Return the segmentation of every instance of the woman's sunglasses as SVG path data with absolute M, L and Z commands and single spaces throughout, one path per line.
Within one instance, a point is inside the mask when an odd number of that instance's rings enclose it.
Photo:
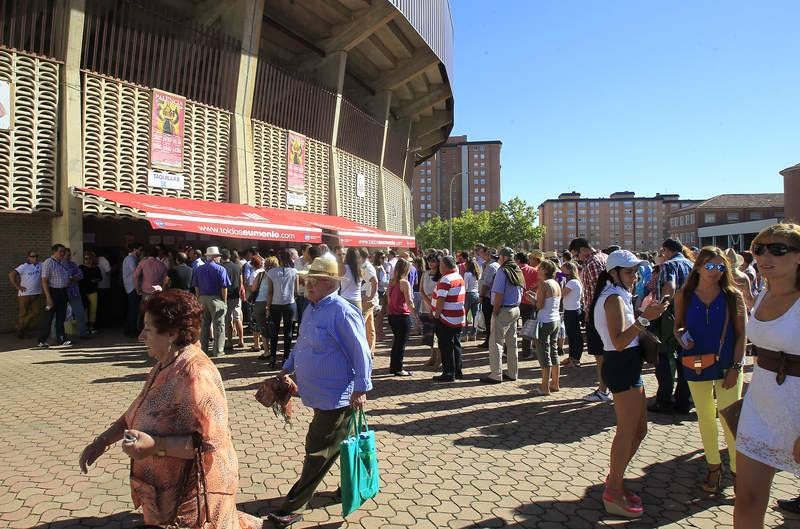
M 752 250 L 753 254 L 757 256 L 763 256 L 767 251 L 772 255 L 777 257 L 786 255 L 787 253 L 800 251 L 800 249 L 781 243 L 769 243 L 767 244 L 754 244 Z
M 709 262 L 702 266 L 709 272 L 716 270 L 720 272 L 720 273 L 724 273 L 726 269 L 726 265 L 722 264 L 716 264 Z

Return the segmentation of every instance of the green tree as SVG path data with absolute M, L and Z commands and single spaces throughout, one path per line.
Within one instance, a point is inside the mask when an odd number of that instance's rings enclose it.
M 538 211 L 517 196 L 502 204 L 495 210 L 475 212 L 471 210 L 465 210 L 452 220 L 453 245 L 455 251 L 472 249 L 478 242 L 496 247 L 509 246 L 520 249 L 529 249 L 535 246 L 535 241 L 539 240 L 544 232 L 544 228 L 535 226 Z M 447 248 L 449 244 L 449 222 L 437 216 L 418 226 L 416 233 L 418 247 L 422 249 L 431 248 Z

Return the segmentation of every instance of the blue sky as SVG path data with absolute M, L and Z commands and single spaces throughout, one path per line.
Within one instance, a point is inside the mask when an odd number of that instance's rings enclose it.
M 800 162 L 800 98 L 797 91 L 800 86 L 800 38 L 796 37 L 800 2 L 719 0 L 657 2 L 642 0 L 451 0 L 455 33 L 455 124 L 452 134 L 467 134 L 471 140 L 502 140 L 502 199 L 517 195 L 535 205 L 571 189 L 588 196 L 607 196 L 614 191 L 631 190 L 641 196 L 668 192 L 691 198 L 703 198 L 722 193 L 783 192 L 781 169 Z

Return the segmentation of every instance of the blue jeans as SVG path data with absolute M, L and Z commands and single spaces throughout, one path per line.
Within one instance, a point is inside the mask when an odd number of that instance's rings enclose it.
M 465 326 L 462 333 L 463 335 L 476 334 L 475 322 L 475 318 L 480 306 L 480 298 L 478 292 L 467 292 L 465 296 L 465 313 L 470 313 L 472 316 L 472 327 L 470 329 Z
M 73 296 L 68 296 L 68 302 L 72 309 L 72 312 L 78 324 L 79 337 L 85 337 L 88 335 L 87 324 L 87 320 L 85 311 L 81 296 L 80 294 Z

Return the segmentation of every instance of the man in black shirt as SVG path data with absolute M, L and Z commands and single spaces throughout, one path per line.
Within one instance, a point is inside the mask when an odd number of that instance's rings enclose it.
M 241 349 L 245 347 L 244 340 L 243 321 L 241 305 L 244 294 L 244 288 L 242 278 L 242 267 L 237 263 L 231 261 L 231 251 L 225 248 L 221 252 L 221 265 L 226 271 L 231 284 L 229 288 L 229 294 L 227 299 L 228 309 L 226 313 L 226 331 L 228 339 L 226 343 L 225 350 L 233 350 L 233 331 L 235 327 L 238 338 L 237 348 Z
M 191 287 L 192 271 L 191 267 L 187 265 L 188 258 L 186 254 L 181 252 L 175 256 L 176 266 L 168 271 L 168 288 L 191 291 Z

